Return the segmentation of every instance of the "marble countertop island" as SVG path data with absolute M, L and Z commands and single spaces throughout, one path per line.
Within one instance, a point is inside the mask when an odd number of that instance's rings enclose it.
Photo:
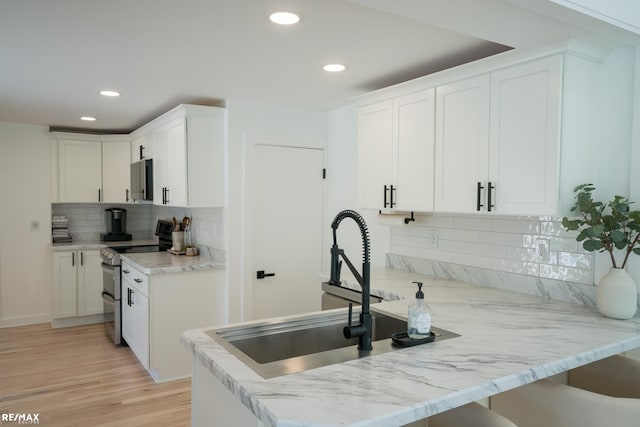
M 218 380 L 266 426 L 399 426 L 613 355 L 640 347 L 640 318 L 623 321 L 603 318 L 595 308 L 540 298 L 523 294 L 451 281 L 430 279 L 416 274 L 393 270 L 373 270 L 371 288 L 390 293 L 395 299 L 415 295 L 413 280 L 424 281 L 425 300 L 431 305 L 433 325 L 460 334 L 457 338 L 403 349 L 265 380 L 204 333 L 214 327 L 188 331 L 183 334 L 182 341 L 212 376 Z M 371 309 L 406 319 L 407 307 L 412 298 L 374 304 Z M 314 316 L 312 313 L 288 318 Z

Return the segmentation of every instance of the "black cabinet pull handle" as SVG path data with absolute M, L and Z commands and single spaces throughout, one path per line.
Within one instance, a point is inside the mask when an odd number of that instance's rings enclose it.
M 101 202 L 101 189 L 98 189 L 98 201 Z
M 134 281 L 137 283 L 142 283 L 142 280 L 137 278 L 134 278 Z
M 257 279 L 263 279 L 267 277 L 271 277 L 275 276 L 275 273 L 265 273 L 264 269 L 259 271 L 257 271 Z
M 134 301 L 132 297 L 134 290 L 130 288 L 129 289 L 129 304 L 130 306 L 134 305 Z
M 126 202 L 129 202 L 129 190 L 127 187 L 126 192 Z
M 387 185 L 384 185 L 383 206 L 385 209 L 388 205 L 387 197 L 388 187 Z
M 75 252 L 72 252 L 72 266 L 75 266 Z
M 494 187 L 491 182 L 488 182 L 488 193 L 487 208 L 488 212 L 491 212 L 494 206 L 492 202 L 492 190 L 495 189 L 495 185 Z
M 123 270 L 121 271 L 125 274 L 129 274 L 131 272 L 128 270 Z
M 166 194 L 166 204 L 169 204 L 170 203 L 169 196 L 168 198 L 169 191 L 168 187 L 165 188 Z
M 129 288 L 127 288 L 127 305 L 130 306 L 131 306 L 131 289 Z
M 142 145 L 140 145 L 139 148 L 139 154 L 140 160 L 144 159 L 144 151 L 145 147 Z
M 396 189 L 392 184 L 390 187 L 390 208 L 392 208 L 394 207 L 396 203 L 394 201 L 394 192 Z
M 84 261 L 83 252 L 81 252 L 80 255 L 81 261 L 80 265 L 82 266 L 84 265 Z
M 481 185 L 481 182 L 477 182 L 477 211 L 480 211 L 482 207 L 484 207 L 485 206 L 481 204 L 481 190 L 485 188 Z

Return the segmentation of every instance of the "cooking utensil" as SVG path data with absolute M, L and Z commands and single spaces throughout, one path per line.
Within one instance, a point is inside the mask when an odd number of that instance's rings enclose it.
M 190 222 L 190 218 L 186 216 L 185 216 L 182 221 L 182 230 L 185 231 L 186 231 L 188 226 L 189 226 Z
M 173 231 L 180 231 L 180 229 L 178 227 L 177 221 L 175 217 L 174 216 L 172 221 L 173 223 Z

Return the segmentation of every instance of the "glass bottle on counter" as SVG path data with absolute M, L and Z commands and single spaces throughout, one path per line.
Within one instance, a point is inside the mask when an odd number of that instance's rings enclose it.
M 412 282 L 418 285 L 418 290 L 416 294 L 416 299 L 415 303 L 411 304 L 408 309 L 408 336 L 413 339 L 422 339 L 430 337 L 431 331 L 431 308 L 424 300 L 424 295 L 421 289 L 424 284 L 421 282 Z

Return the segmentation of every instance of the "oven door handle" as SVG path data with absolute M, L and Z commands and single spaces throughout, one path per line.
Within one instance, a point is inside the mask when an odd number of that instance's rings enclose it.
M 116 304 L 116 301 L 113 295 L 112 296 L 109 292 L 103 291 L 102 292 L 102 299 L 110 303 Z

